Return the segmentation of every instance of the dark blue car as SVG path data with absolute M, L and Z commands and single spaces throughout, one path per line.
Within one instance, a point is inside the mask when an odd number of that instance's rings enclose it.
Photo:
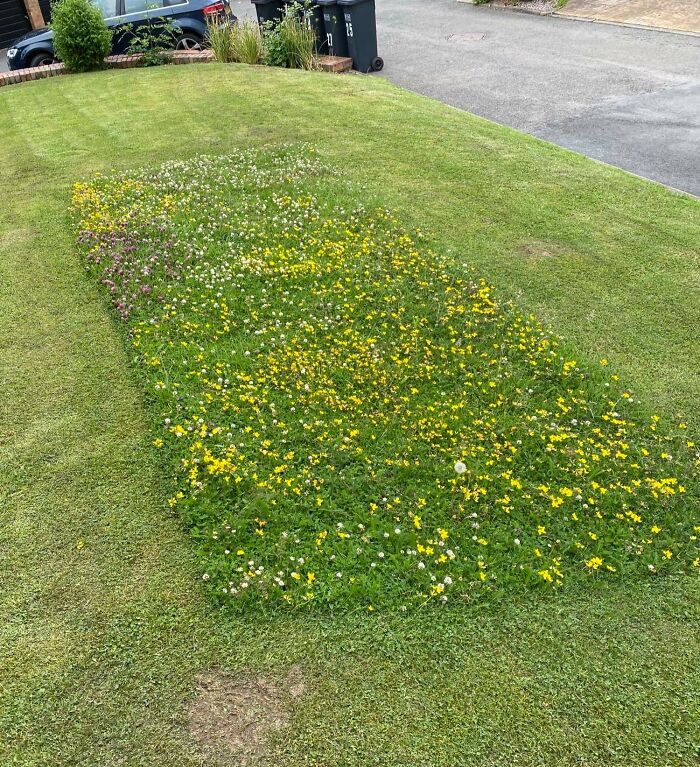
M 112 54 L 122 54 L 127 52 L 132 31 L 150 18 L 165 17 L 177 27 L 177 32 L 172 47 L 179 50 L 197 49 L 204 43 L 206 35 L 207 20 L 222 17 L 230 13 L 229 0 L 90 0 L 100 11 L 113 32 Z M 13 43 L 6 54 L 10 71 L 53 63 L 56 59 L 52 44 L 53 32 L 48 29 L 33 30 Z

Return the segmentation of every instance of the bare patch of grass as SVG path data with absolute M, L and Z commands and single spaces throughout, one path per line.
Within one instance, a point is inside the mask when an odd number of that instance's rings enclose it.
M 203 755 L 224 758 L 235 756 L 240 764 L 249 765 L 258 762 L 266 753 L 266 744 L 269 737 L 286 726 L 289 718 L 288 704 L 290 700 L 301 697 L 306 689 L 300 667 L 293 667 L 282 684 L 264 676 L 246 672 L 232 674 L 219 670 L 209 670 L 198 677 L 196 697 L 188 705 L 188 729 L 198 743 Z

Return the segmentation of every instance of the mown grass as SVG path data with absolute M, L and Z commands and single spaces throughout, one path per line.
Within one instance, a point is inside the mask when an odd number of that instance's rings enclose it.
M 201 762 L 183 725 L 182 701 L 192 694 L 194 676 L 205 667 L 254 668 L 281 677 L 292 663 L 304 667 L 308 694 L 293 709 L 291 726 L 271 745 L 270 762 L 285 765 L 628 764 L 686 765 L 697 757 L 699 591 L 696 581 L 668 580 L 579 591 L 562 598 L 522 600 L 490 608 L 404 618 L 349 615 L 226 621 L 206 607 L 190 549 L 176 522 L 160 511 L 169 488 L 150 444 L 143 406 L 121 339 L 73 250 L 67 212 L 70 183 L 99 169 L 126 168 L 183 154 L 226 152 L 230 147 L 314 140 L 325 160 L 435 235 L 435 247 L 470 260 L 503 290 L 519 298 L 592 359 L 605 356 L 650 407 L 685 416 L 697 434 L 698 342 L 693 326 L 698 296 L 697 248 L 700 214 L 697 203 L 578 157 L 403 92 L 377 80 L 211 66 L 73 77 L 5 89 L 0 95 L 0 178 L 7 197 L 0 214 L 2 425 L 2 518 L 3 584 L 1 745 L 4 762 L 26 765 L 193 765 Z

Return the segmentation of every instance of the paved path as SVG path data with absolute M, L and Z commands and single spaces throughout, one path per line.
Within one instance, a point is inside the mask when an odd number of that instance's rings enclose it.
M 0 73 L 8 71 L 7 61 L 6 56 L 6 49 L 0 49 Z
M 382 75 L 402 86 L 666 184 L 700 196 L 700 38 L 658 31 L 586 23 L 558 17 L 543 17 L 457 3 L 453 0 L 377 0 L 380 54 L 387 62 Z
M 598 20 L 663 28 L 682 31 L 700 33 L 700 0 L 568 0 L 566 6 L 557 12 L 561 15 Z

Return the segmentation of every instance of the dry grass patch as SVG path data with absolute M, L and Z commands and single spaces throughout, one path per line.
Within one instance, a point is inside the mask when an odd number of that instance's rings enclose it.
M 210 670 L 200 675 L 197 681 L 197 694 L 188 707 L 188 729 L 197 741 L 204 757 L 224 758 L 235 756 L 240 764 L 247 765 L 257 762 L 266 755 L 266 744 L 270 736 L 287 726 L 289 715 L 289 702 L 303 695 L 305 688 L 302 671 L 297 667 L 293 667 L 281 684 L 263 676 L 247 672 L 232 674 L 219 670 Z

